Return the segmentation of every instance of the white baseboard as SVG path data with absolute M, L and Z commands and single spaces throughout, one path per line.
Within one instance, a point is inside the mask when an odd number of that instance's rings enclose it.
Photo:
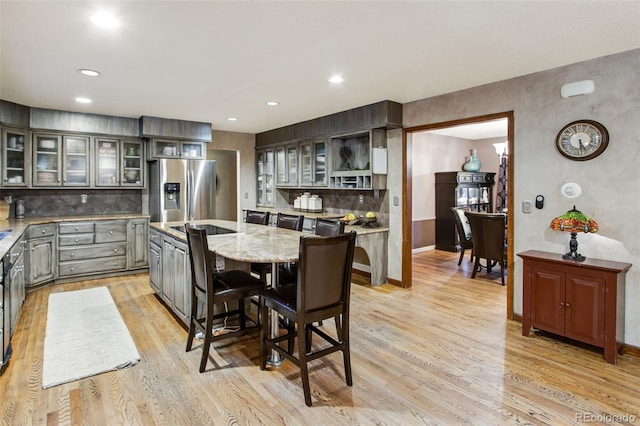
M 428 246 L 412 249 L 412 254 L 420 253 L 421 252 L 430 251 L 435 249 L 435 245 L 430 245 L 432 246 Z

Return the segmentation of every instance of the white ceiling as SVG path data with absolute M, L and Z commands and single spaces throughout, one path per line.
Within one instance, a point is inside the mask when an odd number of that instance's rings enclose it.
M 0 98 L 30 106 L 131 117 L 146 115 L 213 123 L 213 129 L 255 133 L 388 99 L 404 103 L 640 47 L 640 1 L 306 1 L 103 1 L 0 1 Z M 111 10 L 121 21 L 120 28 L 108 30 L 94 26 L 88 19 L 97 10 Z M 103 75 L 93 79 L 78 74 L 79 67 L 99 70 Z M 345 81 L 336 87 L 326 80 L 335 73 L 343 74 Z M 73 101 L 76 96 L 89 96 L 94 102 L 83 106 Z M 266 107 L 267 100 L 279 100 L 279 107 Z M 225 120 L 229 116 L 239 117 L 235 123 Z
M 494 138 L 499 137 L 508 137 L 508 119 L 504 118 L 502 119 L 492 120 L 470 124 L 465 124 L 426 131 L 424 132 L 435 134 L 470 140 L 477 140 Z

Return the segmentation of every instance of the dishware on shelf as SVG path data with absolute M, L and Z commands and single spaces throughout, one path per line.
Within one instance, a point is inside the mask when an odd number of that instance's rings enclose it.
M 39 141 L 39 148 L 46 149 L 55 149 L 56 146 L 56 142 L 53 140 L 48 139 L 44 139 Z

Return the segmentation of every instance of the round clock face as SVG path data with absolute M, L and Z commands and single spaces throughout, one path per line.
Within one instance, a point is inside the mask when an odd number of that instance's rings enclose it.
M 609 140 L 609 136 L 605 127 L 599 123 L 591 120 L 579 120 L 566 125 L 559 133 L 556 139 L 556 147 L 563 156 L 572 160 L 582 161 L 592 159 L 599 155 L 606 149 Z

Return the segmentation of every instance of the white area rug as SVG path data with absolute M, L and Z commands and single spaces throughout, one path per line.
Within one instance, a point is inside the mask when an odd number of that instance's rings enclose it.
M 106 286 L 89 289 L 50 294 L 49 298 L 44 349 L 42 388 L 46 388 L 88 377 L 105 372 L 125 368 L 135 364 L 140 360 L 140 356 L 124 322 Z

